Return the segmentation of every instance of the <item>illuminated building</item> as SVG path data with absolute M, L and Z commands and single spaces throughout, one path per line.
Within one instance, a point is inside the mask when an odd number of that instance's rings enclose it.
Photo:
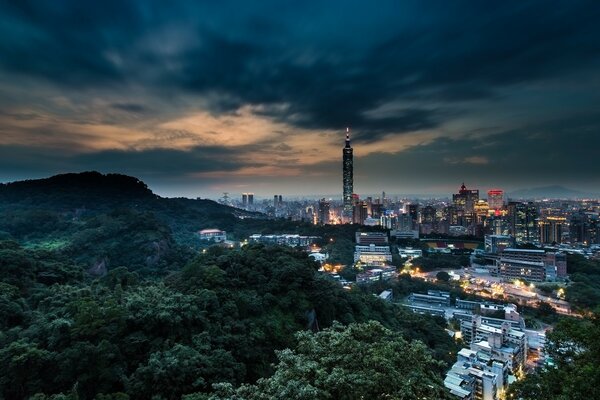
M 475 190 L 467 189 L 464 183 L 460 187 L 459 193 L 453 195 L 453 200 L 454 214 L 452 217 L 452 224 L 456 225 L 469 226 L 474 222 L 475 206 L 479 199 L 479 190 Z
M 353 149 L 350 144 L 349 128 L 347 128 L 346 133 L 345 147 L 343 149 L 343 196 L 344 216 L 349 219 L 353 211 L 353 197 L 352 199 L 353 191 Z
M 218 229 L 206 229 L 199 231 L 198 234 L 199 235 L 201 240 L 212 240 L 216 242 L 223 242 L 227 239 L 226 236 L 226 232 Z
M 484 200 L 479 200 L 475 203 L 474 207 L 474 211 L 477 216 L 477 220 L 479 221 L 483 221 L 488 216 L 490 208 L 488 202 Z
M 562 243 L 562 235 L 566 230 L 567 225 L 566 218 L 561 216 L 547 216 L 539 223 L 540 233 L 540 242 L 544 244 Z
M 392 261 L 392 256 L 390 246 L 378 246 L 374 244 L 368 245 L 359 245 L 355 246 L 354 261 L 359 262 L 368 266 L 384 266 L 390 264 Z
M 488 201 L 489 209 L 492 210 L 501 210 L 504 206 L 504 194 L 503 190 L 497 189 L 492 189 L 488 191 Z
M 510 232 L 515 238 L 518 243 L 530 243 L 539 241 L 538 216 L 538 210 L 534 203 L 510 202 L 508 204 L 508 219 L 510 227 Z
M 552 281 L 558 278 L 565 278 L 567 275 L 567 267 L 566 254 L 559 252 L 547 252 L 543 250 L 535 250 L 507 248 L 501 252 L 496 264 L 500 276 L 507 280 L 523 279 L 534 282 L 539 282 L 548 280 Z
M 487 318 L 480 315 L 473 315 L 470 320 L 466 319 L 461 321 L 461 332 L 464 342 L 470 344 L 470 348 L 475 351 L 479 351 L 487 353 L 493 359 L 507 363 L 508 370 L 514 373 L 525 366 L 525 363 L 528 352 L 528 344 L 527 337 L 522 327 L 508 320 L 493 318 Z
M 395 229 L 397 224 L 397 216 L 392 212 L 388 211 L 381 215 L 380 218 L 380 225 L 385 228 L 390 229 Z

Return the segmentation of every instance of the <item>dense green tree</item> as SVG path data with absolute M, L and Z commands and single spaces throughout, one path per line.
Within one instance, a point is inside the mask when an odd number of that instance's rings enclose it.
M 510 388 L 509 398 L 520 398 L 526 400 L 542 399 L 553 400 L 586 400 L 597 398 L 598 390 L 600 383 L 600 345 L 598 341 L 600 334 L 600 314 L 595 314 L 589 319 L 578 319 L 572 318 L 560 320 L 553 332 L 548 335 L 547 352 L 553 363 L 546 366 L 539 372 L 529 375 L 525 379 L 514 384 Z
M 447 282 L 450 280 L 450 276 L 447 272 L 443 271 L 441 271 L 436 274 L 436 278 L 438 281 Z
M 385 328 L 377 321 L 361 324 L 352 324 L 346 327 L 336 324 L 330 328 L 316 334 L 302 332 L 297 334 L 298 344 L 293 348 L 277 352 L 278 361 L 273 376 L 259 380 L 255 385 L 244 385 L 237 389 L 226 385 L 220 385 L 217 392 L 208 398 L 212 400 L 227 399 L 241 399 L 254 400 L 287 398 L 300 400 L 327 399 L 345 400 L 364 399 L 418 399 L 422 398 L 441 399 L 449 398 L 439 376 L 432 371 L 439 367 L 421 342 L 408 342 L 399 335 Z M 200 399 L 201 397 L 187 396 L 186 400 Z

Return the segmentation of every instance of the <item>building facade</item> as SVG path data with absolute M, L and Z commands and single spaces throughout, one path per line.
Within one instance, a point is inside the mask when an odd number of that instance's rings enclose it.
M 350 144 L 349 130 L 347 127 L 345 146 L 343 149 L 343 210 L 346 218 L 350 219 L 353 211 L 353 196 L 352 198 L 353 190 L 353 149 Z

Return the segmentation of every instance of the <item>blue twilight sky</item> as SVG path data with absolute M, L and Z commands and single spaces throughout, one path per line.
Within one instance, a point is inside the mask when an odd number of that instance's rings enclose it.
M 355 156 L 355 192 L 360 193 L 451 193 L 464 181 L 471 187 L 514 189 L 555 184 L 590 192 L 600 191 L 600 2 L 596 1 L 222 1 L 18 1 L 0 1 L 0 181 L 49 176 L 56 173 L 92 170 L 136 175 L 162 195 L 214 196 L 223 191 L 290 194 L 341 193 L 341 152 L 346 125 L 351 127 Z

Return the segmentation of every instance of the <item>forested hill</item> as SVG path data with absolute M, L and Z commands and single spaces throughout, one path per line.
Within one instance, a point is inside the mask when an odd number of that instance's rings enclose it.
M 345 291 L 336 283 L 316 271 L 317 266 L 305 253 L 289 248 L 254 245 L 235 250 L 213 247 L 201 255 L 187 259 L 184 267 L 175 268 L 164 278 L 129 270 L 129 265 L 110 269 L 106 275 L 91 279 L 75 264 L 57 253 L 23 248 L 13 242 L 0 242 L 0 399 L 71 400 L 153 400 L 298 399 L 446 399 L 441 376 L 457 348 L 444 330 L 445 320 L 418 315 L 359 290 Z
M 65 212 L 91 212 L 104 211 L 118 207 L 127 208 L 132 208 L 144 211 L 161 211 L 166 212 L 186 207 L 199 212 L 260 217 L 259 213 L 253 213 L 219 204 L 210 200 L 194 200 L 182 198 L 163 198 L 153 193 L 144 182 L 135 177 L 119 174 L 102 174 L 97 171 L 62 174 L 43 179 L 29 180 L 0 184 L 0 209 L 42 209 Z
M 27 247 L 58 252 L 84 264 L 90 270 L 103 273 L 108 268 L 125 265 L 130 269 L 145 269 L 166 273 L 169 265 L 181 264 L 181 259 L 198 250 L 201 244 L 196 232 L 205 228 L 215 228 L 225 230 L 231 239 L 243 240 L 253 233 L 294 233 L 341 238 L 353 240 L 355 227 L 319 227 L 306 223 L 268 219 L 262 214 L 243 210 L 223 205 L 210 200 L 179 198 L 163 198 L 153 193 L 144 182 L 134 177 L 117 174 L 103 174 L 96 172 L 84 172 L 59 175 L 44 179 L 21 181 L 0 185 L 0 240 L 14 240 Z
M 193 247 L 194 232 L 205 227 L 221 228 L 240 236 L 250 232 L 315 229 L 311 226 L 286 221 L 238 217 L 246 212 L 207 201 L 162 198 L 153 194 L 143 182 L 127 176 L 84 173 L 2 185 L 0 189 L 0 399 L 67 400 L 126 400 L 325 399 L 446 399 L 441 375 L 455 356 L 456 345 L 444 330 L 445 320 L 416 315 L 400 306 L 388 303 L 359 288 L 349 291 L 316 270 L 319 266 L 302 251 L 285 247 L 250 245 L 235 249 L 213 246 L 200 251 Z M 323 227 L 323 237 L 335 231 L 336 237 L 352 237 L 353 231 L 347 227 Z
M 63 210 L 80 207 L 97 208 L 104 207 L 108 205 L 119 205 L 126 204 L 132 201 L 147 201 L 157 198 L 145 183 L 133 177 L 117 174 L 108 174 L 104 175 L 98 172 L 84 172 L 57 175 L 46 179 L 29 180 L 0 184 L 0 204 L 25 207 L 43 207 Z
M 156 264 L 176 246 L 180 246 L 182 251 L 193 249 L 198 245 L 197 231 L 204 228 L 217 228 L 226 230 L 234 236 L 243 236 L 264 222 L 264 215 L 222 205 L 210 200 L 197 200 L 181 198 L 163 198 L 154 194 L 145 183 L 136 178 L 118 174 L 101 174 L 97 172 L 86 172 L 59 175 L 44 179 L 22 181 L 0 185 L 0 239 L 16 240 L 24 245 L 72 254 L 78 261 L 86 262 L 91 266 L 105 261 L 128 265 Z M 246 222 L 239 218 L 246 217 Z

